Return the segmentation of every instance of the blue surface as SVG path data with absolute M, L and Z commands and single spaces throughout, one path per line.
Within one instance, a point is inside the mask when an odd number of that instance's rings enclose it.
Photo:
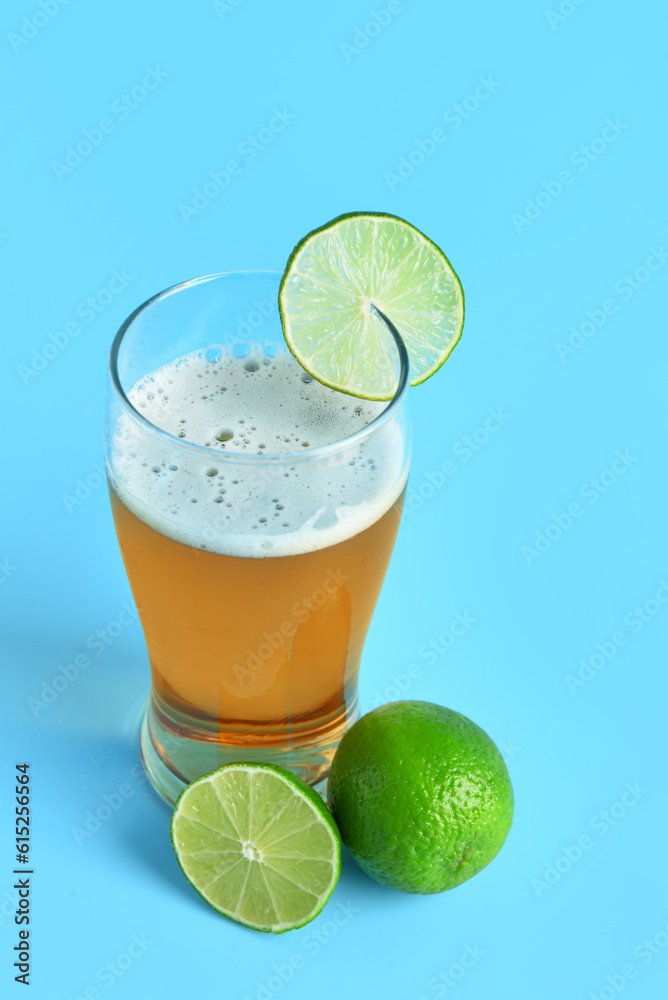
M 1 109 L 13 162 L 5 171 L 0 250 L 8 298 L 2 371 L 5 533 L 0 553 L 4 656 L 0 957 L 3 996 L 24 995 L 13 973 L 13 764 L 30 761 L 33 791 L 32 998 L 190 996 L 225 998 L 314 997 L 605 998 L 659 999 L 668 981 L 665 748 L 668 558 L 665 529 L 665 329 L 668 232 L 663 101 L 666 17 L 658 3 L 572 2 L 477 3 L 339 1 L 335 4 L 249 0 L 183 5 L 12 0 L 2 12 L 6 79 L 16 97 Z M 137 718 L 150 681 L 141 630 L 123 610 L 131 602 L 101 478 L 103 389 L 109 344 L 122 319 L 149 295 L 181 279 L 225 269 L 282 268 L 293 243 L 314 226 L 352 209 L 387 210 L 414 222 L 446 250 L 468 295 L 465 335 L 443 371 L 412 393 L 415 447 L 411 483 L 414 510 L 405 519 L 364 653 L 363 706 L 401 695 L 440 702 L 469 715 L 496 739 L 505 752 L 517 796 L 514 827 L 501 854 L 485 871 L 453 892 L 431 897 L 404 896 L 371 882 L 347 857 L 333 898 L 312 926 L 277 937 L 256 934 L 216 916 L 182 880 L 168 842 L 169 811 L 148 787 L 138 766 Z M 456 612 L 476 620 L 437 656 L 422 647 L 448 631 Z M 90 155 L 60 165 L 89 129 Z M 86 817 L 106 804 L 98 830 L 82 837 Z M 218 171 L 216 189 L 189 204 Z

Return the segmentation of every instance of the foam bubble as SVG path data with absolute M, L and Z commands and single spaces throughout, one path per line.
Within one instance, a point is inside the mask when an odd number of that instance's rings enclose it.
M 199 457 L 150 434 L 126 412 L 118 418 L 111 446 L 110 477 L 118 496 L 136 516 L 165 536 L 194 547 L 228 555 L 264 558 L 304 553 L 337 544 L 367 528 L 384 514 L 403 491 L 407 473 L 401 427 L 391 420 L 363 442 L 314 461 L 290 460 L 290 452 L 306 456 L 311 449 L 340 441 L 372 421 L 388 404 L 352 399 L 311 379 L 286 350 L 269 358 L 217 347 L 183 356 L 140 379 L 127 394 L 132 403 L 150 423 L 180 439 L 206 447 L 210 453 Z M 234 461 L 235 455 L 286 456 L 246 465 Z

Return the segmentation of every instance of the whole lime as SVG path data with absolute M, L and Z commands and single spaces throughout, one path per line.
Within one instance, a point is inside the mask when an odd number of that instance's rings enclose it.
M 513 792 L 505 762 L 491 738 L 468 718 L 443 706 L 421 701 L 400 701 L 381 706 L 359 719 L 344 736 L 335 755 L 329 776 L 328 801 L 344 842 L 361 868 L 379 883 L 410 893 L 434 893 L 453 888 L 475 875 L 497 855 L 511 827 L 513 812 Z

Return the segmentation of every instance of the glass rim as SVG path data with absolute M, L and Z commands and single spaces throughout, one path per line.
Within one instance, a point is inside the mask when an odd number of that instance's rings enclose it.
M 121 383 L 118 368 L 119 353 L 125 336 L 137 318 L 154 304 L 193 286 L 225 277 L 255 276 L 280 277 L 282 272 L 269 269 L 246 269 L 244 270 L 216 272 L 177 283 L 153 295 L 137 307 L 125 320 L 114 337 L 110 350 L 109 369 L 111 386 L 123 409 L 154 437 L 182 451 L 211 459 L 215 455 L 216 461 L 248 465 L 260 465 L 302 462 L 327 457 L 365 440 L 371 436 L 392 418 L 402 404 L 409 384 L 409 360 L 405 344 L 396 330 L 382 317 L 393 337 L 399 357 L 400 368 L 397 389 L 388 401 L 382 412 L 366 425 L 348 436 L 329 443 L 297 452 L 280 452 L 255 455 L 215 450 L 183 439 L 169 433 L 150 421 L 137 410 L 129 399 Z

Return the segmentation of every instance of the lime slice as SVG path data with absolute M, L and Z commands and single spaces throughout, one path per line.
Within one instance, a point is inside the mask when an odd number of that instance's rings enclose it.
M 397 351 L 389 330 L 372 305 L 387 315 L 404 340 L 409 356 L 411 386 L 424 381 L 440 368 L 461 336 L 464 318 L 464 300 L 461 284 L 445 255 L 435 244 L 409 223 L 390 215 L 375 213 L 355 213 L 341 216 L 306 236 L 294 249 L 288 261 L 279 292 L 279 305 L 286 344 L 303 368 L 317 380 L 333 388 L 362 398 L 384 400 L 393 397 L 397 386 Z
M 341 838 L 327 807 L 317 793 L 300 778 L 278 766 L 259 763 L 232 763 L 200 778 L 185 788 L 175 805 L 171 826 L 172 845 L 187 880 L 214 909 L 234 920 L 256 930 L 279 933 L 305 925 L 321 911 L 336 885 L 340 871 Z

